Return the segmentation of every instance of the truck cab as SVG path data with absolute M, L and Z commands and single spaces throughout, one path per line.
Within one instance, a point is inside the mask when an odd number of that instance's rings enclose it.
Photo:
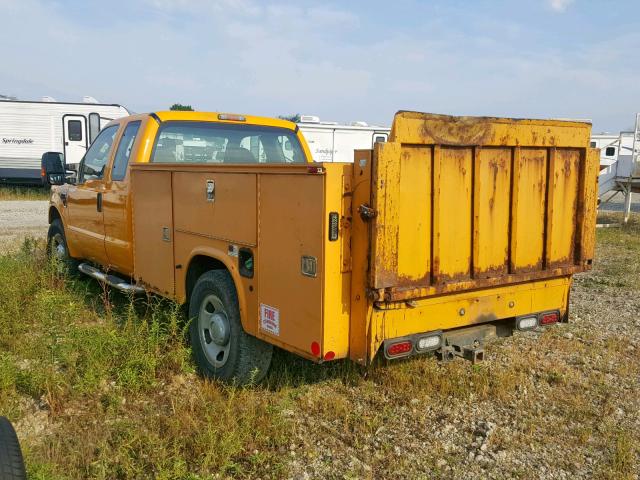
M 129 277 L 134 275 L 132 212 L 129 163 L 148 163 L 152 157 L 156 162 L 171 163 L 237 163 L 242 164 L 259 163 L 306 163 L 310 157 L 304 138 L 298 134 L 295 124 L 285 121 L 227 114 L 207 114 L 196 112 L 175 112 L 171 111 L 129 116 L 112 121 L 101 130 L 79 163 L 75 183 L 62 185 L 54 191 L 50 214 L 50 222 L 59 217 L 66 227 L 69 253 L 72 257 L 86 259 L 110 271 Z M 259 129 L 281 129 L 282 135 L 267 135 Z M 214 133 L 208 133 L 206 129 L 195 127 L 199 124 L 213 126 Z M 151 142 L 158 135 L 158 143 Z M 185 125 L 194 127 L 185 130 Z

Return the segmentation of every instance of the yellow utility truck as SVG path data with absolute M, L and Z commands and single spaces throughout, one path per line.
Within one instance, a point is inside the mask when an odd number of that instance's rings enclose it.
M 374 149 L 356 151 L 353 163 L 312 163 L 307 143 L 295 124 L 280 120 L 241 115 L 195 112 L 159 112 L 116 119 L 103 129 L 80 163 L 76 179 L 66 177 L 61 157 L 51 151 L 43 156 L 43 174 L 53 187 L 49 213 L 49 252 L 67 267 L 78 270 L 125 292 L 152 292 L 188 306 L 193 357 L 203 374 L 240 383 L 260 380 L 268 370 L 274 345 L 316 362 L 347 358 L 366 366 L 379 354 L 391 359 L 434 352 L 444 361 L 460 356 L 475 361 L 482 360 L 485 339 L 567 321 L 571 275 L 589 269 L 593 260 L 599 152 L 590 148 L 590 124 L 571 121 L 457 117 L 411 112 L 396 113 L 388 142 L 376 144 Z

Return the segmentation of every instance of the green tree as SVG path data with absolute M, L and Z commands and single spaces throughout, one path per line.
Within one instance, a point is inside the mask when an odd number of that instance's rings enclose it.
M 278 118 L 285 120 L 287 120 L 293 122 L 299 122 L 300 120 L 301 115 L 298 113 L 294 114 L 288 115 L 280 115 Z
M 194 111 L 194 110 L 191 105 L 183 105 L 179 103 L 174 103 L 170 108 L 170 110 L 175 111 Z

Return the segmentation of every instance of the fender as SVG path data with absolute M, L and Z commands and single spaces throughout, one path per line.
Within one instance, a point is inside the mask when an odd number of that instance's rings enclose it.
M 214 247 L 206 246 L 199 246 L 191 251 L 189 255 L 189 259 L 185 268 L 177 270 L 176 279 L 176 300 L 180 303 L 186 303 L 190 300 L 187 297 L 187 275 L 195 258 L 199 256 L 207 257 L 223 266 L 230 274 L 232 278 L 236 289 L 242 326 L 244 331 L 255 336 L 257 328 L 257 323 L 255 319 L 251 320 L 244 280 L 247 280 L 240 275 L 235 257 L 230 257 L 227 252 Z

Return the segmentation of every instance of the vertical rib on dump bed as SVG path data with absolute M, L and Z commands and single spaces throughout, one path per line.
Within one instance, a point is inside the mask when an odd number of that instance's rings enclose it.
M 394 301 L 445 293 L 567 275 L 590 268 L 593 256 L 599 150 L 589 148 L 591 124 L 581 122 L 495 118 L 457 117 L 411 112 L 400 112 L 395 116 L 389 143 L 376 145 L 373 164 L 372 205 L 377 214 L 373 221 L 369 285 L 377 300 Z

